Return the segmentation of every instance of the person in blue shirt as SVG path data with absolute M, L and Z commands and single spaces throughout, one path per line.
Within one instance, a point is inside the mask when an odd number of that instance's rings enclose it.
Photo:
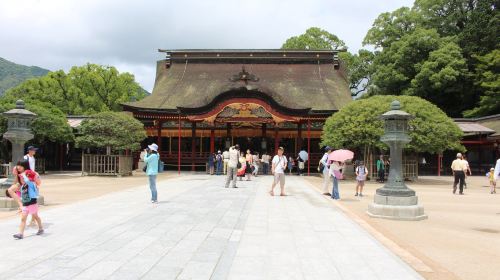
M 151 202 L 153 203 L 157 203 L 158 201 L 157 195 L 156 180 L 158 172 L 158 165 L 159 161 L 158 146 L 154 143 L 150 145 L 149 144 L 148 149 L 145 150 L 146 152 L 144 159 L 145 164 L 147 164 L 146 173 L 149 179 L 149 183 L 152 197 L 151 198 Z

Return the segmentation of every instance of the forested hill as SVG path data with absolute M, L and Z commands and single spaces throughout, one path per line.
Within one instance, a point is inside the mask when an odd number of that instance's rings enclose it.
M 0 57 L 0 96 L 8 89 L 12 87 L 16 86 L 21 83 L 27 79 L 34 77 L 43 76 L 47 74 L 50 71 L 36 66 L 27 66 L 14 63 Z

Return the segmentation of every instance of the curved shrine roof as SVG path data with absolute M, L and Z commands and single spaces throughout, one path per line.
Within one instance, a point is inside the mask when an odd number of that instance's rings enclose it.
M 144 111 L 168 111 L 177 112 L 178 108 L 197 108 L 206 106 L 216 100 L 218 96 L 225 93 L 238 91 L 245 96 L 270 98 L 283 107 L 293 110 L 311 109 L 312 111 L 323 112 L 337 111 L 352 100 L 347 80 L 339 67 L 339 62 L 335 51 L 303 51 L 269 50 L 180 50 L 167 52 L 167 59 L 158 61 L 156 79 L 152 94 L 139 101 L 122 104 L 127 108 Z

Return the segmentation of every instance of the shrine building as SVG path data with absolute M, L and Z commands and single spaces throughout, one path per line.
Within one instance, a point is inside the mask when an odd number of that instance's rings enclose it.
M 284 146 L 286 155 L 295 157 L 302 148 L 309 152 L 311 161 L 307 168 L 314 170 L 322 154 L 320 147 L 320 136 L 325 120 L 352 100 L 346 74 L 338 57 L 338 51 L 328 50 L 158 50 L 167 57 L 157 62 L 156 80 L 152 94 L 139 101 L 124 103 L 124 110 L 133 113 L 134 117 L 144 123 L 148 138 L 143 145 L 154 142 L 158 144 L 162 161 L 171 166 L 176 165 L 180 169 L 203 170 L 209 154 L 219 150 L 223 151 L 232 145 L 239 144 L 244 152 L 247 148 L 254 152 L 274 154 L 279 146 Z

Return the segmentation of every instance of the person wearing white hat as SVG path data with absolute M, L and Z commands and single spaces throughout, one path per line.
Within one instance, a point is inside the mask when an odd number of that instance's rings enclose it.
M 451 168 L 454 176 L 453 193 L 454 194 L 456 193 L 457 187 L 458 182 L 459 184 L 459 195 L 463 195 L 464 182 L 465 178 L 465 171 L 467 168 L 466 164 L 462 159 L 462 155 L 461 153 L 457 153 L 456 158 L 452 163 Z
M 158 201 L 156 184 L 156 180 L 158 172 L 158 164 L 159 162 L 158 145 L 154 143 L 149 145 L 145 152 L 144 161 L 146 165 L 146 173 L 149 180 L 149 184 L 151 192 L 151 203 L 157 203 Z

